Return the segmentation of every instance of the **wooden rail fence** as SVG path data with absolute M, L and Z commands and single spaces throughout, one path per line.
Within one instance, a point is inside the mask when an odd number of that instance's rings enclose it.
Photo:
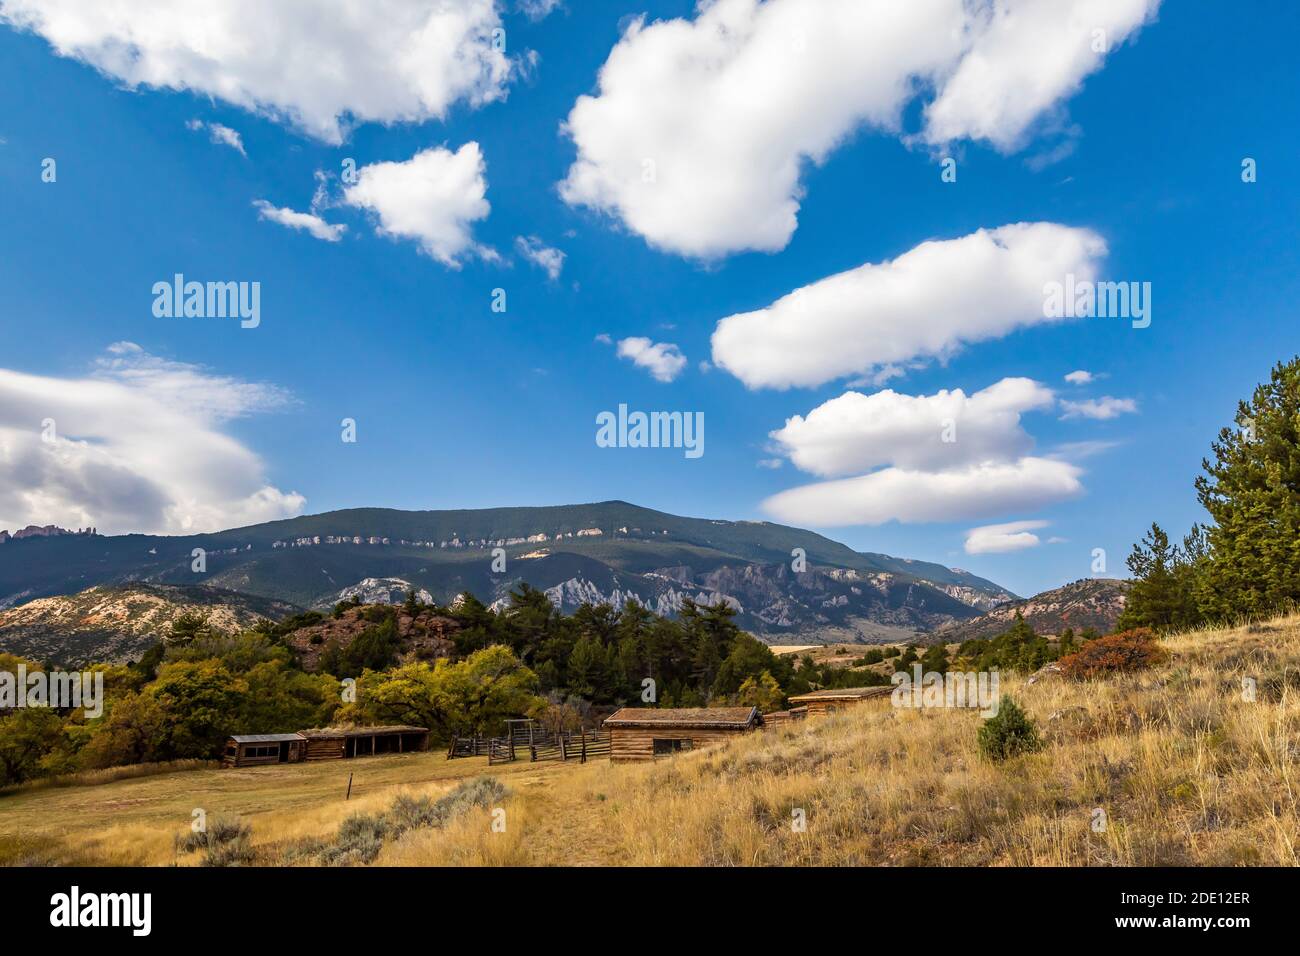
M 523 734 L 521 739 L 515 733 L 497 737 L 454 737 L 448 749 L 447 759 L 486 755 L 489 765 L 514 761 L 526 754 L 530 762 L 557 760 L 565 762 L 575 760 L 581 763 L 610 755 L 611 744 L 609 731 L 591 731 L 552 733 L 535 730 L 531 735 Z
M 488 740 L 488 765 L 516 761 L 516 751 L 513 741 L 504 737 L 495 737 Z
M 476 734 L 469 736 L 453 736 L 447 754 L 447 759 L 451 759 L 484 755 L 488 753 L 488 738 Z

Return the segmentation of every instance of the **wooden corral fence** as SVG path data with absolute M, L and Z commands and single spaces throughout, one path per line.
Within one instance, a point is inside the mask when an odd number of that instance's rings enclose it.
M 448 759 L 487 753 L 489 765 L 517 760 L 526 753 L 530 762 L 553 760 L 585 762 L 589 759 L 609 756 L 611 747 L 609 731 L 554 732 L 546 730 L 534 721 L 507 721 L 507 735 L 487 738 L 455 738 L 448 753 Z
M 548 733 L 536 736 L 533 743 L 529 748 L 531 762 L 557 760 L 564 761 L 575 760 L 584 763 L 589 759 L 610 755 L 610 735 L 608 731 L 583 731 L 576 732 Z
M 516 751 L 513 743 L 509 738 L 503 737 L 488 738 L 488 765 L 516 761 Z
M 562 744 L 562 760 L 577 759 L 584 764 L 589 759 L 609 756 L 611 747 L 611 736 L 609 731 L 597 731 L 589 732 L 583 731 L 574 739 L 575 735 L 569 734 Z
M 489 738 L 476 734 L 468 736 L 452 736 L 447 755 L 448 760 L 462 757 L 468 757 L 479 756 L 488 754 Z

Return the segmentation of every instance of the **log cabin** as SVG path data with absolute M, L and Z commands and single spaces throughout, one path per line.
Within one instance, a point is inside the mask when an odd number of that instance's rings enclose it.
M 794 707 L 787 710 L 762 714 L 760 720 L 761 726 L 766 729 L 783 726 L 805 719 L 808 713 L 806 707 Z
M 602 726 L 610 732 L 610 754 L 612 762 L 642 761 L 697 748 L 756 729 L 760 721 L 757 707 L 714 707 L 710 708 L 622 708 L 606 719 Z
M 221 762 L 224 767 L 242 767 L 281 763 L 294 763 L 302 761 L 306 756 L 307 741 L 300 733 L 278 734 L 233 735 L 228 737 Z
M 872 687 L 824 689 L 788 698 L 791 705 L 805 707 L 808 717 L 823 717 L 841 710 L 858 706 L 870 701 L 888 700 L 894 689 L 892 686 L 876 686 Z

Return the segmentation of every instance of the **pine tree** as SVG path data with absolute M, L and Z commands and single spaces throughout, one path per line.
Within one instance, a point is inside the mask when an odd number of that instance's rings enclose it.
M 1169 631 L 1193 624 L 1197 616 L 1194 589 L 1185 586 L 1188 582 L 1184 558 L 1178 546 L 1171 543 L 1167 533 L 1155 522 L 1140 542 L 1135 544 L 1126 564 L 1135 577 L 1117 626 L 1117 631 L 1145 626 L 1160 631 Z
M 1257 387 L 1250 401 L 1240 402 L 1236 429 L 1224 427 L 1212 447 L 1215 460 L 1202 462 L 1205 473 L 1196 480 L 1198 496 L 1215 523 L 1206 530 L 1211 559 L 1207 564 L 1204 582 L 1199 594 L 1202 611 L 1212 617 L 1271 614 L 1300 598 L 1300 357 L 1274 367 L 1270 381 Z
M 945 674 L 949 667 L 946 646 L 941 643 L 930 646 L 921 658 L 922 667 L 924 672 L 931 673 Z

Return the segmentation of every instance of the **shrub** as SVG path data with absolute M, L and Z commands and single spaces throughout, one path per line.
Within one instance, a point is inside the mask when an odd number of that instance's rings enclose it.
M 235 818 L 218 817 L 208 822 L 205 830 L 176 836 L 175 843 L 177 851 L 188 853 L 202 850 L 204 854 L 203 865 L 213 867 L 239 866 L 251 863 L 255 855 L 251 843 L 252 827 Z
M 1012 697 L 1005 696 L 1000 699 L 997 713 L 986 720 L 979 729 L 977 739 L 979 749 L 982 755 L 991 760 L 1000 761 L 1022 754 L 1039 750 L 1042 745 L 1035 723 Z
M 354 814 L 344 819 L 340 825 L 334 845 L 322 852 L 321 861 L 326 865 L 343 865 L 357 862 L 370 863 L 379 855 L 388 831 L 388 823 L 385 815 Z
M 1077 652 L 1061 659 L 1060 665 L 1063 675 L 1073 680 L 1084 680 L 1114 674 L 1141 670 L 1163 662 L 1169 656 L 1156 642 L 1155 634 L 1148 628 L 1142 627 L 1122 632 L 1088 642 Z
M 333 844 L 319 850 L 320 863 L 333 866 L 373 862 L 379 855 L 385 842 L 397 839 L 410 830 L 444 827 L 456 817 L 473 808 L 484 808 L 501 799 L 507 789 L 495 778 L 481 777 L 461 784 L 452 791 L 435 801 L 426 796 L 414 797 L 400 793 L 385 812 L 378 814 L 355 814 L 343 820 Z

